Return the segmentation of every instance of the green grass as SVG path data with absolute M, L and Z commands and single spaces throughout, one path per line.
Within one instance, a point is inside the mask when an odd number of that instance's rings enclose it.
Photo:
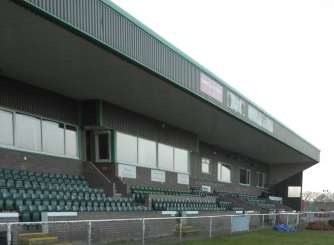
M 269 230 L 259 231 L 234 235 L 230 235 L 213 238 L 212 240 L 206 240 L 188 241 L 180 244 L 185 245 L 334 245 L 334 231 L 305 231 L 293 233 L 282 233 L 276 232 Z

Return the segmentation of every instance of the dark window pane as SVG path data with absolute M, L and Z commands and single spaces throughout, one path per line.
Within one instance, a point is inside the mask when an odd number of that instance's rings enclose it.
M 98 147 L 99 159 L 101 160 L 105 160 L 110 159 L 109 152 L 109 134 L 107 133 L 103 134 L 99 134 L 98 137 Z
M 249 173 L 248 171 L 244 169 L 240 169 L 240 183 L 243 184 L 249 184 Z

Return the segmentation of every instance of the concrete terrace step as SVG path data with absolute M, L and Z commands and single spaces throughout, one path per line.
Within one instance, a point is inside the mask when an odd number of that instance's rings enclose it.
M 182 227 L 181 232 L 183 237 L 184 236 L 198 234 L 199 232 L 199 230 L 194 229 L 193 226 L 189 225 L 182 225 Z M 178 224 L 177 223 L 176 228 L 175 234 L 177 237 L 180 233 L 180 230 L 181 226 Z

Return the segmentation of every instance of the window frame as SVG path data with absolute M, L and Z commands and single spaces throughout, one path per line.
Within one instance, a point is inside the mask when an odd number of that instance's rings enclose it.
M 204 157 L 202 157 L 201 160 L 201 173 L 203 174 L 210 175 L 211 171 L 210 172 L 211 168 L 210 166 L 211 164 L 211 159 Z M 206 164 L 207 164 L 208 168 L 208 171 L 203 171 L 203 163 Z M 202 162 L 205 161 L 206 161 L 206 163 Z
M 220 161 L 218 161 L 217 164 L 217 178 L 218 182 L 231 184 L 232 182 L 232 166 L 231 164 Z M 219 166 L 222 166 L 220 167 L 224 166 L 224 165 L 230 168 L 230 180 L 229 182 L 221 179 L 219 177 Z M 220 170 L 222 170 L 221 168 Z
M 161 142 L 157 142 L 157 168 L 161 170 L 175 172 L 178 172 L 176 171 L 175 171 L 175 167 L 174 156 L 175 158 L 174 150 L 174 146 L 169 145 Z M 173 153 L 172 160 L 172 166 L 171 170 L 170 168 L 161 167 L 160 165 L 159 156 L 159 145 L 162 145 L 167 146 L 172 148 L 172 155 Z
M 239 184 L 243 186 L 251 186 L 251 170 L 247 168 L 239 168 Z M 241 173 L 241 170 L 245 170 L 247 175 L 248 175 L 248 182 L 250 183 L 241 183 L 241 175 L 240 177 Z
M 266 174 L 264 172 L 258 171 L 256 173 L 257 181 L 257 185 L 256 187 L 260 188 L 264 188 L 265 186 L 265 178 Z M 259 178 L 260 174 L 262 177 L 262 185 L 259 185 Z
M 66 135 L 66 124 L 61 122 L 57 122 L 53 120 L 42 119 L 41 122 L 41 136 L 42 140 L 41 145 L 42 151 L 43 153 L 52 154 L 58 155 L 58 154 L 49 152 L 45 151 L 45 143 L 44 141 L 45 131 L 43 127 L 44 126 L 43 123 L 45 122 L 49 122 L 54 123 L 63 124 L 63 154 L 59 154 L 59 155 L 69 156 L 67 155 L 66 154 L 66 147 L 65 143 L 66 141 L 65 137 L 66 139 L 65 133 Z
M 25 152 L 30 153 L 41 155 L 52 156 L 59 157 L 67 159 L 74 159 L 79 160 L 81 157 L 81 150 L 80 143 L 81 133 L 79 129 L 79 126 L 71 123 L 66 122 L 51 118 L 46 117 L 31 113 L 19 110 L 12 109 L 7 107 L 0 106 L 0 110 L 1 110 L 12 113 L 13 117 L 13 145 L 10 145 L 0 144 L 0 148 L 13 150 L 21 152 Z M 63 155 L 45 152 L 43 146 L 43 136 L 42 121 L 47 121 L 64 124 L 64 143 L 65 141 L 65 130 L 66 126 L 70 126 L 75 128 L 77 133 L 76 141 L 77 147 L 77 153 L 76 157 L 67 155 L 64 153 Z M 27 116 L 34 117 L 40 120 L 41 139 L 41 151 L 27 149 L 17 146 L 16 137 L 17 132 L 16 127 L 16 114 L 21 114 Z
M 190 163 L 189 165 L 190 159 L 190 154 L 188 150 L 182 148 L 176 147 L 174 145 L 173 150 L 173 168 L 175 172 L 180 173 L 184 173 L 189 174 L 190 170 Z M 186 151 L 187 153 L 187 168 L 186 172 L 180 170 L 176 170 L 175 152 L 176 148 L 178 150 Z
M 114 129 L 112 135 L 113 135 L 112 139 L 114 156 L 115 163 L 120 164 L 130 165 L 140 167 L 158 170 L 162 171 L 166 171 L 183 174 L 190 175 L 190 151 L 187 149 L 168 144 L 163 142 L 154 140 L 139 136 L 137 136 L 133 134 L 118 130 Z M 136 138 L 137 145 L 137 159 L 135 164 L 133 163 L 128 163 L 120 161 L 118 161 L 117 150 L 117 133 L 119 133 L 134 137 Z M 149 141 L 154 142 L 156 146 L 156 162 L 155 166 L 146 165 L 142 164 L 139 163 L 139 140 L 141 139 Z M 171 159 L 172 161 L 171 168 L 163 167 L 160 166 L 159 155 L 159 145 L 167 146 L 167 147 L 171 148 L 172 155 Z M 176 170 L 175 165 L 175 149 L 183 150 L 187 152 L 187 171 Z
M 153 169 L 157 169 L 158 165 L 158 143 L 156 141 L 145 138 L 144 137 L 134 136 L 137 137 L 137 166 L 149 168 Z M 141 163 L 140 160 L 140 146 L 139 142 L 141 138 L 142 140 L 146 141 L 149 141 L 154 143 L 155 145 L 155 161 L 154 166 L 152 166 L 146 163 Z
M 111 152 L 111 132 L 107 130 L 104 130 L 100 131 L 95 131 L 94 135 L 95 145 L 95 161 L 98 163 L 102 163 L 111 162 L 112 157 Z M 109 158 L 107 159 L 100 159 L 99 154 L 99 144 L 98 137 L 103 134 L 107 134 L 108 136 L 108 152 Z
M 138 161 L 138 138 L 140 138 L 136 136 L 128 133 L 122 132 L 124 131 L 115 130 L 114 137 L 114 148 L 115 162 L 121 164 L 129 165 L 134 166 L 139 166 Z M 120 133 L 128 136 L 135 137 L 136 139 L 136 152 L 137 150 L 136 158 L 136 162 L 134 163 L 132 163 L 121 161 L 118 160 L 118 154 L 117 150 L 118 144 L 117 134 Z
M 12 118 L 12 125 L 11 123 L 12 131 L 11 135 L 12 139 L 12 144 L 0 143 L 1 148 L 2 147 L 6 147 L 11 148 L 15 146 L 15 122 L 16 124 L 15 119 L 15 112 L 13 111 L 9 111 L 11 110 L 4 109 L 1 107 L 0 106 L 0 110 L 6 113 L 10 113 Z

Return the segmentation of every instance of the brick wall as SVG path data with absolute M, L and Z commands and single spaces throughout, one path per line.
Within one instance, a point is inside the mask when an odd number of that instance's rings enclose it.
M 73 175 L 82 175 L 82 162 L 79 160 L 57 157 L 50 156 L 41 154 L 37 154 L 20 151 L 4 149 L 0 148 L 0 168 L 6 168 L 24 170 L 40 172 L 63 173 Z

